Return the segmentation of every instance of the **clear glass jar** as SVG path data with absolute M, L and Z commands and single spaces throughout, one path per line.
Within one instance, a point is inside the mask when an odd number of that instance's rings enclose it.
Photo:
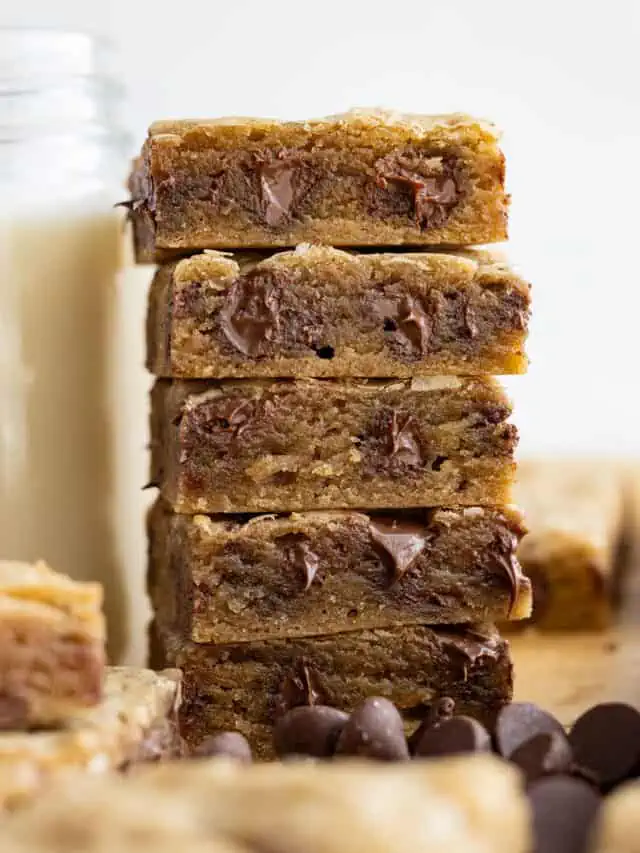
M 117 657 L 124 643 L 125 601 L 113 529 L 114 449 L 110 400 L 110 372 L 114 285 L 121 258 L 122 218 L 112 205 L 122 199 L 128 142 L 118 125 L 118 110 L 122 92 L 111 73 L 113 56 L 109 45 L 82 34 L 42 30 L 0 29 L 0 558 L 32 560 L 43 558 L 55 569 L 80 579 L 97 579 L 104 583 L 113 657 Z

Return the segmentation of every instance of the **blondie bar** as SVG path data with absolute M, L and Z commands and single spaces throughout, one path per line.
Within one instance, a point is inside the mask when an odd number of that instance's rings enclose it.
M 117 781 L 105 777 L 82 786 L 64 786 L 26 811 L 9 817 L 2 831 L 2 853 L 57 853 L 61 850 L 86 853 L 245 853 L 268 850 L 277 853 L 300 850 L 310 853 L 493 853 L 527 853 L 531 848 L 528 810 L 515 769 L 492 757 L 480 756 L 387 765 L 346 760 L 335 764 L 273 763 L 238 768 L 221 761 L 165 764 Z
M 594 834 L 592 850 L 596 853 L 640 853 L 640 781 L 628 783 L 619 789 L 606 800 Z
M 101 699 L 105 656 L 105 627 L 102 612 L 102 589 L 99 584 L 74 582 L 69 578 L 53 571 L 43 563 L 30 564 L 0 560 L 0 729 L 20 729 L 59 723 L 82 708 L 96 705 Z
M 182 733 L 193 744 L 220 730 L 236 729 L 248 737 L 256 755 L 271 756 L 273 722 L 284 712 L 299 705 L 320 704 L 335 706 L 349 712 L 368 696 L 385 696 L 396 704 L 409 726 L 415 727 L 427 713 L 430 704 L 439 696 L 452 696 L 460 713 L 467 713 L 490 723 L 499 709 L 511 699 L 513 682 L 509 648 L 492 626 L 402 626 L 391 629 L 362 630 L 339 634 L 227 644 L 194 644 L 161 625 L 155 624 L 151 630 L 151 665 L 155 667 L 176 666 L 184 670 L 184 701 L 181 711 Z
M 505 165 L 494 126 L 463 115 L 423 116 L 361 110 L 314 121 L 286 122 L 264 119 L 225 118 L 214 120 L 159 121 L 152 125 L 130 178 L 130 206 L 138 260 L 146 262 L 203 248 L 226 249 L 292 246 L 306 241 L 338 246 L 467 245 L 496 242 L 506 239 L 508 198 L 504 188 Z
M 407 377 L 428 374 L 521 374 L 527 369 L 525 346 L 530 304 L 529 285 L 491 253 L 442 254 L 438 253 L 354 254 L 327 247 L 307 246 L 269 256 L 257 253 L 233 256 L 209 251 L 159 268 L 151 286 L 147 324 L 147 365 L 156 376 L 187 378 L 318 377 Z
M 529 616 L 532 590 L 514 555 L 523 529 L 517 511 L 477 507 L 396 512 L 391 515 L 330 511 L 275 517 L 271 515 L 251 517 L 174 515 L 158 502 L 148 517 L 150 552 L 148 587 L 156 611 L 163 622 L 176 625 L 183 635 L 196 642 L 238 642 L 329 633 L 406 624 L 449 624 Z
M 78 713 L 57 729 L 26 732 L 5 732 L 0 735 L 0 811 L 25 805 L 46 790 L 48 796 L 52 789 L 68 778 L 76 779 L 78 774 L 95 774 L 124 769 L 131 764 L 168 758 L 178 754 L 182 746 L 177 727 L 177 712 L 180 700 L 180 675 L 176 670 L 156 673 L 144 669 L 109 668 L 106 675 L 103 699 L 98 706 Z M 85 781 L 87 775 L 83 775 L 79 788 Z
M 611 624 L 613 613 L 613 591 L 617 581 L 618 559 L 624 515 L 624 495 L 623 480 L 619 464 L 604 461 L 555 459 L 532 460 L 519 463 L 515 493 L 516 501 L 523 510 L 529 531 L 520 544 L 518 555 L 524 571 L 532 581 L 534 593 L 533 621 L 542 629 L 603 629 Z
M 198 382 L 157 382 L 152 393 L 152 483 L 159 485 L 165 498 L 177 512 L 260 512 L 352 507 L 389 508 L 420 506 L 497 505 L 508 503 L 514 470 L 515 427 L 507 422 L 511 406 L 500 384 L 492 378 L 431 377 L 422 379 L 389 381 L 333 381 L 329 380 Z

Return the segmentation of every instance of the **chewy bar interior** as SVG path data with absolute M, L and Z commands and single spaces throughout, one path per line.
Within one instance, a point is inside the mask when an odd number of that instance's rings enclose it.
M 474 507 L 470 508 L 423 510 L 380 515 L 333 511 L 294 514 L 289 516 L 217 517 L 172 514 L 159 502 L 149 515 L 150 556 L 149 590 L 157 615 L 167 623 L 178 625 L 182 634 L 195 642 L 244 642 L 279 637 L 292 637 L 407 624 L 448 624 L 528 617 L 531 609 L 531 588 L 516 559 L 516 549 L 524 528 L 516 510 Z
M 29 804 L 41 794 L 52 795 L 53 789 L 71 777 L 80 789 L 85 783 L 87 776 L 123 769 L 132 764 L 173 757 L 179 754 L 181 743 L 177 727 L 177 712 L 180 700 L 180 677 L 178 671 L 152 672 L 147 669 L 123 668 L 107 668 L 103 698 L 99 705 L 68 718 L 64 726 L 53 729 L 24 732 L 5 732 L 0 735 L 0 810 L 12 810 Z
M 184 671 L 184 701 L 181 711 L 182 734 L 192 744 L 221 730 L 235 729 L 248 737 L 257 754 L 269 758 L 272 748 L 272 727 L 275 720 L 294 706 L 316 704 L 335 706 L 349 712 L 368 696 L 384 696 L 395 703 L 409 726 L 416 726 L 434 700 L 441 696 L 453 697 L 458 711 L 488 721 L 511 699 L 513 686 L 512 667 L 508 646 L 492 626 L 402 626 L 390 629 L 364 630 L 328 635 L 227 644 L 194 644 L 158 623 L 151 630 L 151 664 L 155 667 L 178 667 Z
M 458 254 L 392 253 L 354 254 L 327 247 L 306 245 L 270 256 L 208 252 L 159 267 L 151 287 L 147 326 L 148 368 L 158 376 L 183 378 L 312 377 L 408 377 L 427 374 L 476 374 L 499 375 L 522 373 L 527 369 L 525 346 L 530 306 L 529 285 L 489 252 Z
M 152 482 L 159 485 L 166 500 L 179 512 L 274 512 L 315 509 L 475 505 L 499 505 L 509 502 L 517 437 L 515 427 L 506 421 L 512 409 L 501 385 L 492 378 L 429 377 L 420 379 L 389 381 L 333 381 L 329 380 L 205 382 L 157 382 L 152 392 Z
M 485 756 L 396 765 L 349 761 L 334 764 L 278 763 L 240 767 L 221 762 L 180 763 L 150 768 L 115 783 L 112 779 L 93 780 L 86 786 L 63 786 L 28 812 L 12 816 L 2 829 L 2 853 L 59 853 L 61 839 L 83 839 L 82 853 L 174 853 L 245 853 L 252 850 L 288 851 L 303 850 L 313 853 L 400 853 L 430 851 L 454 853 L 529 853 L 531 843 L 528 812 L 515 770 L 494 758 Z
M 84 708 L 96 705 L 101 700 L 105 660 L 105 629 L 102 611 L 102 588 L 97 584 L 76 582 L 53 571 L 44 563 L 31 564 L 13 561 L 0 561 L 0 729 L 20 729 L 57 724 Z
M 539 627 L 553 629 L 602 629 L 610 625 L 613 618 L 613 595 L 617 580 L 621 539 L 625 510 L 625 499 L 622 470 L 618 463 L 604 460 L 568 459 L 532 459 L 519 462 L 515 495 L 516 501 L 524 513 L 528 533 L 521 542 L 518 553 L 524 571 L 531 579 L 534 591 L 534 620 Z
M 138 260 L 146 262 L 205 248 L 222 249 L 292 247 L 303 241 L 337 246 L 470 245 L 502 241 L 506 238 L 508 198 L 504 186 L 504 160 L 494 126 L 463 115 L 435 116 L 405 115 L 382 111 L 355 111 L 325 119 L 297 122 L 236 118 L 209 120 L 158 121 L 152 125 L 130 178 L 130 208 Z

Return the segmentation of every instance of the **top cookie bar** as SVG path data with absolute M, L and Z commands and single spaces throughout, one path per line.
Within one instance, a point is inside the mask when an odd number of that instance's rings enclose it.
M 506 239 L 508 198 L 504 186 L 504 157 L 498 145 L 498 135 L 492 125 L 461 114 L 445 116 L 400 115 L 389 111 L 355 111 L 319 120 L 295 122 L 239 118 L 154 122 L 130 176 L 130 207 L 138 262 L 163 260 L 199 249 L 292 247 L 301 242 L 320 242 L 336 246 L 467 245 L 500 241 Z

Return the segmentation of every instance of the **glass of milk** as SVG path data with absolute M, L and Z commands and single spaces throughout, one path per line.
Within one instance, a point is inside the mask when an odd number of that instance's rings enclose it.
M 55 569 L 79 579 L 96 579 L 104 583 L 113 659 L 119 657 L 126 640 L 125 578 L 114 531 L 115 466 L 112 378 L 116 278 L 121 261 L 122 217 L 112 206 L 124 196 L 128 141 L 119 129 L 117 112 L 121 91 L 110 72 L 110 47 L 85 35 L 55 31 L 0 29 L 0 558 L 32 560 L 43 558 Z

